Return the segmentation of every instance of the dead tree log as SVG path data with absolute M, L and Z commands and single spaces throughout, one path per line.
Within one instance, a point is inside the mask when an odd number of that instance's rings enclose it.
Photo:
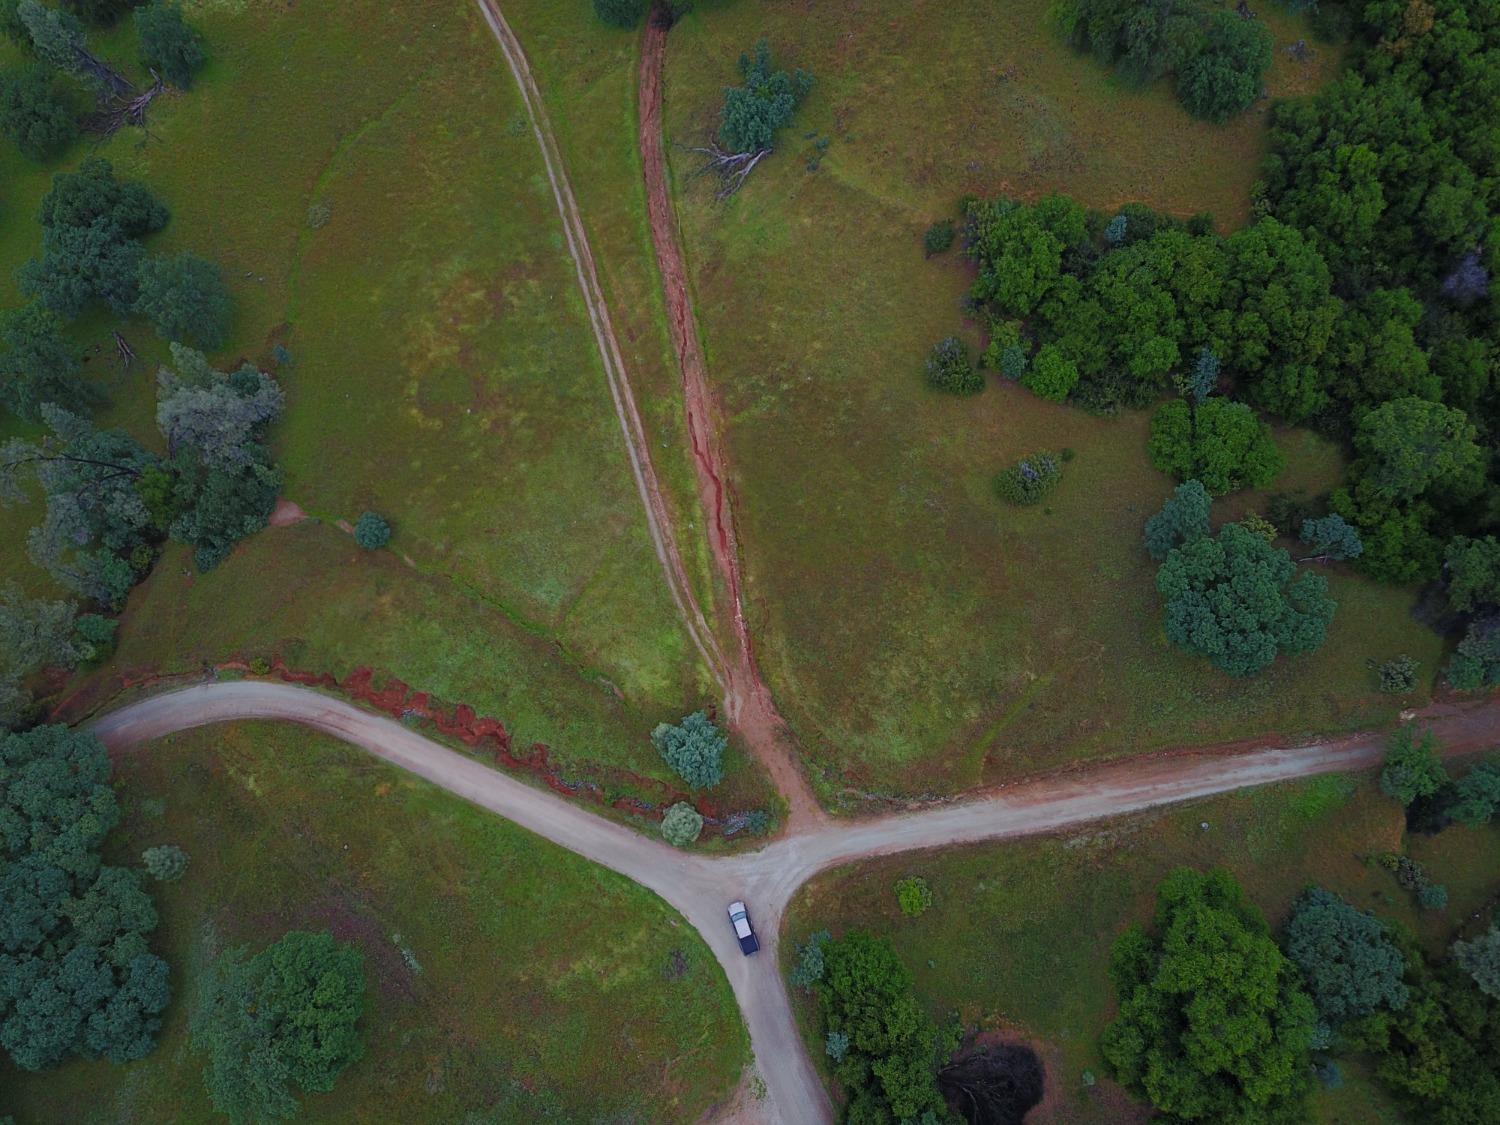
M 157 71 L 151 70 L 154 81 L 152 86 L 127 100 L 117 100 L 93 116 L 89 124 L 90 130 L 104 137 L 108 137 L 126 125 L 133 125 L 146 130 L 146 111 L 150 104 L 164 89 L 164 83 Z
M 700 154 L 706 158 L 704 163 L 691 174 L 695 177 L 711 171 L 720 179 L 720 186 L 715 198 L 722 201 L 737 192 L 757 164 L 774 150 L 767 148 L 751 153 L 731 153 L 712 143 L 705 147 L 684 146 L 688 151 Z
M 136 357 L 136 353 L 122 334 L 116 330 L 113 335 L 122 369 L 128 371 Z
M 124 77 L 102 60 L 83 47 L 74 47 L 76 73 L 86 76 L 91 79 L 99 90 L 101 102 L 112 98 L 127 98 L 135 92 L 135 87 Z

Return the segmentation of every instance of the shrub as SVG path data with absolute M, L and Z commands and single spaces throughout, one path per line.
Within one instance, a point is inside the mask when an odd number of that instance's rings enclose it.
M 1450 606 L 1455 612 L 1468 613 L 1500 603 L 1500 543 L 1493 535 L 1477 539 L 1460 535 L 1451 540 L 1445 552 L 1444 567 L 1447 578 L 1447 595 Z
M 1500 619 L 1492 616 L 1471 623 L 1445 670 L 1448 681 L 1456 690 L 1473 691 L 1493 687 L 1500 683 Z
M 58 155 L 69 146 L 78 134 L 77 124 L 68 103 L 58 90 L 55 75 L 42 64 L 31 64 L 16 72 L 0 76 L 0 132 L 9 138 L 23 155 L 32 160 L 43 161 Z
M 690 805 L 685 802 L 678 802 L 671 806 L 664 815 L 661 824 L 661 834 L 666 841 L 676 847 L 684 847 L 696 841 L 700 834 L 704 823 L 703 817 Z
M 1297 654 L 1315 651 L 1324 641 L 1337 605 L 1327 596 L 1327 581 L 1322 575 L 1298 571 L 1289 554 L 1235 523 L 1225 525 L 1216 537 L 1200 537 L 1170 551 L 1157 576 L 1157 588 L 1164 601 L 1164 629 L 1169 640 L 1183 649 L 1208 657 L 1215 667 L 1233 676 L 1250 676 L 1272 663 L 1280 653 Z
M 1477 828 L 1489 823 L 1500 804 L 1500 761 L 1489 759 L 1475 766 L 1462 778 L 1455 783 L 1454 790 L 1455 801 L 1449 810 L 1452 819 L 1466 827 Z
M 1012 343 L 1004 346 L 1000 351 L 999 356 L 998 369 L 1004 377 L 1013 381 L 1019 381 L 1025 376 L 1028 364 L 1025 348 L 1020 343 Z
M 1047 344 L 1040 349 L 1030 367 L 1021 377 L 1022 384 L 1040 397 L 1053 401 L 1063 401 L 1077 385 L 1080 377 L 1077 365 L 1071 360 L 1054 344 Z
M 967 347 L 957 337 L 949 336 L 934 345 L 926 362 L 926 375 L 929 385 L 939 390 L 954 394 L 967 395 L 978 393 L 984 386 L 984 376 L 974 369 Z
M 272 665 L 269 659 L 262 657 L 254 657 L 248 663 L 248 667 L 250 672 L 255 675 L 262 676 L 269 675 L 272 670 Z
M 1415 689 L 1419 663 L 1408 655 L 1403 654 L 1377 665 L 1372 660 L 1371 665 L 1377 671 L 1380 692 L 1390 694 L 1402 694 Z
M 79 615 L 74 626 L 75 645 L 80 660 L 94 662 L 105 660 L 113 652 L 118 621 L 95 613 Z
M 1306 521 L 1316 518 L 1319 509 L 1316 503 L 1299 494 L 1280 492 L 1271 495 L 1268 499 L 1266 509 L 1266 516 L 1276 527 L 1280 534 L 1288 536 L 1296 535 Z
M 1062 477 L 1062 469 L 1059 460 L 1049 452 L 1039 452 L 1020 459 L 1015 466 L 1000 473 L 996 480 L 996 490 L 1000 497 L 1018 505 L 1033 505 L 1040 502 L 1055 486 Z
M 1206 47 L 1185 62 L 1178 72 L 1177 93 L 1184 107 L 1195 116 L 1220 124 L 1248 108 L 1261 94 L 1264 73 L 1272 62 L 1273 38 L 1261 21 L 1244 19 L 1232 12 L 1218 11 L 1211 14 Z
M 1273 543 L 1277 536 L 1277 530 L 1274 524 L 1258 513 L 1250 512 L 1239 522 L 1247 531 L 1269 543 Z
M 366 550 L 377 550 L 387 545 L 391 537 L 391 527 L 385 519 L 373 511 L 364 511 L 355 523 L 354 536 L 357 545 Z
M 801 69 L 791 72 L 772 68 L 769 42 L 762 38 L 756 45 L 753 55 L 743 53 L 738 61 L 744 84 L 726 88 L 719 132 L 720 142 L 732 153 L 754 153 L 769 150 L 772 146 L 775 133 L 785 125 L 812 86 L 812 76 Z
M 1190 480 L 1177 486 L 1160 511 L 1148 520 L 1145 526 L 1145 547 L 1153 559 L 1163 562 L 1172 549 L 1209 534 L 1211 499 L 1200 481 Z
M 1294 1120 L 1308 1086 L 1308 1062 L 1317 1012 L 1260 914 L 1227 871 L 1200 872 L 1179 867 L 1158 886 L 1154 933 L 1133 925 L 1116 940 L 1109 969 L 1119 1003 L 1118 1014 L 1105 1031 L 1100 1048 L 1117 1081 L 1177 1120 L 1250 1121 Z
M 896 881 L 895 890 L 898 903 L 902 913 L 909 917 L 921 916 L 933 903 L 933 895 L 925 879 L 913 875 Z
M 209 350 L 219 349 L 227 340 L 233 305 L 217 264 L 188 251 L 173 255 L 162 255 L 146 260 L 140 268 L 139 293 L 134 310 L 147 317 L 163 340 L 183 343 Z
M 171 0 L 155 0 L 137 11 L 133 17 L 140 43 L 140 60 L 145 67 L 155 69 L 169 82 L 182 89 L 189 89 L 195 76 L 206 60 L 202 37 L 185 19 L 180 6 Z
M 1429 797 L 1437 793 L 1449 779 L 1436 753 L 1439 744 L 1430 729 L 1424 729 L 1418 738 L 1410 725 L 1397 730 L 1389 741 L 1380 779 L 1381 790 L 1388 796 L 1407 807 L 1420 797 Z
M 593 0 L 593 6 L 597 17 L 607 25 L 625 30 L 632 29 L 637 26 L 646 8 L 646 0 Z
M 1120 213 L 1111 218 L 1104 231 L 1104 239 L 1112 246 L 1118 246 L 1124 242 L 1129 227 L 1127 215 Z
M 824 930 L 812 933 L 806 942 L 797 944 L 797 953 L 796 962 L 789 974 L 789 979 L 794 986 L 809 989 L 824 977 L 825 967 L 822 945 L 831 939 L 828 931 Z
M 247 960 L 243 948 L 220 956 L 190 1018 L 189 1032 L 192 1049 L 208 1056 L 203 1079 L 215 1108 L 235 1121 L 272 1119 L 293 1116 L 298 1108 L 291 1085 L 309 1093 L 327 1093 L 345 1067 L 364 1053 L 356 1024 L 364 1011 L 364 958 L 356 947 L 336 942 L 330 934 L 293 931 Z
M 1454 961 L 1473 978 L 1480 990 L 1490 996 L 1500 998 L 1500 927 L 1492 925 L 1486 933 L 1472 941 L 1456 941 L 1451 948 L 1451 955 Z
M 838 1031 L 829 1031 L 825 1039 L 825 1053 L 835 1062 L 842 1062 L 848 1053 L 850 1042 L 848 1035 Z
M 1214 397 L 1195 407 L 1179 399 L 1162 405 L 1153 416 L 1147 450 L 1155 467 L 1182 480 L 1197 479 L 1215 496 L 1246 487 L 1263 487 L 1269 484 L 1284 467 L 1268 426 L 1257 417 L 1248 405 Z
M 952 220 L 944 219 L 935 222 L 928 227 L 924 234 L 923 241 L 925 254 L 929 257 L 946 252 L 953 244 L 955 237 L 955 227 Z
M 1449 897 L 1447 889 L 1445 885 L 1433 883 L 1426 883 L 1418 889 L 1418 902 L 1422 909 L 1429 910 L 1441 910 L 1446 909 Z
M 1363 553 L 1363 543 L 1358 531 L 1338 514 L 1332 514 L 1320 519 L 1308 519 L 1303 522 L 1300 531 L 1300 538 L 1314 553 L 1316 559 L 1341 561 L 1358 557 Z
M 176 881 L 185 873 L 188 863 L 188 854 L 176 845 L 162 845 L 146 849 L 141 857 L 148 874 L 157 881 L 164 882 Z
M 651 740 L 666 763 L 692 788 L 709 788 L 723 780 L 722 756 L 727 745 L 727 738 L 702 710 L 684 717 L 678 725 L 661 723 L 652 731 Z

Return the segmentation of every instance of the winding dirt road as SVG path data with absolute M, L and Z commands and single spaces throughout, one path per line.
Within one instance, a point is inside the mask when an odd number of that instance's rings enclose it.
M 1296 747 L 1251 751 L 1171 753 L 1040 779 L 953 804 L 844 824 L 822 822 L 783 837 L 755 853 L 714 858 L 676 850 L 455 752 L 391 720 L 305 688 L 258 680 L 201 685 L 139 701 L 99 718 L 91 727 L 114 752 L 128 750 L 178 730 L 231 720 L 272 719 L 296 722 L 333 735 L 652 889 L 695 926 L 722 966 L 749 1029 L 757 1070 L 767 1089 L 760 1108 L 766 1121 L 799 1125 L 832 1118 L 827 1094 L 802 1045 L 776 955 L 782 919 L 793 894 L 809 877 L 832 866 L 870 856 L 1046 833 L 1096 820 L 1246 787 L 1329 772 L 1365 769 L 1379 762 L 1386 738 L 1379 732 Z M 1500 701 L 1434 707 L 1423 715 L 1451 755 L 1481 749 L 1500 740 Z M 743 957 L 728 926 L 724 907 L 735 898 L 746 901 L 763 944 L 760 956 Z

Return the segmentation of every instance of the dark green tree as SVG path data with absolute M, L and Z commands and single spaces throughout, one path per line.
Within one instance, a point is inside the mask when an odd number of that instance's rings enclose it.
M 1471 613 L 1484 607 L 1500 604 L 1500 543 L 1493 535 L 1475 539 L 1461 535 L 1453 538 L 1448 544 L 1444 558 L 1448 600 L 1451 607 L 1458 613 Z
M 652 731 L 651 738 L 653 744 L 668 766 L 692 788 L 710 788 L 723 780 L 722 756 L 727 746 L 727 737 L 708 717 L 703 710 L 686 715 L 678 724 L 661 723 Z
M 1333 514 L 1325 517 L 1304 520 L 1299 531 L 1299 538 L 1314 554 L 1316 559 L 1341 561 L 1358 557 L 1363 553 L 1363 543 L 1357 530 L 1339 515 Z
M 1198 480 L 1212 494 L 1218 495 L 1246 487 L 1263 487 L 1270 484 L 1285 465 L 1268 428 L 1248 405 L 1214 397 L 1197 406 L 1178 399 L 1163 404 L 1153 416 L 1148 451 L 1155 467 L 1182 480 Z
M 124 1062 L 150 1052 L 169 996 L 167 964 L 149 952 L 147 937 L 157 924 L 157 914 L 136 872 L 101 864 L 100 849 L 119 817 L 106 749 L 93 734 L 60 726 L 40 726 L 24 733 L 0 735 L 0 952 L 0 1043 L 19 1067 L 42 1070 L 75 1055 Z
M 611 26 L 626 30 L 636 28 L 646 10 L 646 0 L 593 0 L 593 6 L 597 17 L 603 22 Z
M 973 252 L 979 263 L 979 274 L 971 290 L 975 300 L 994 302 L 1005 315 L 1028 317 L 1063 279 L 1063 253 L 1083 243 L 1086 237 L 1085 212 L 1076 201 L 1054 194 L 1027 206 L 1001 197 L 978 204 L 971 216 Z
M 984 377 L 975 369 L 966 345 L 956 337 L 948 336 L 934 345 L 926 361 L 925 370 L 928 384 L 938 390 L 959 395 L 970 395 L 984 390 Z
M 1360 423 L 1353 442 L 1361 460 L 1354 467 L 1359 487 L 1378 500 L 1398 502 L 1410 500 L 1436 489 L 1450 499 L 1472 497 L 1483 483 L 1484 456 L 1476 442 L 1476 430 L 1464 413 L 1427 400 L 1407 397 L 1387 402 L 1368 413 Z
M 80 410 L 96 400 L 97 394 L 78 376 L 81 366 L 78 348 L 61 334 L 61 325 L 55 314 L 39 303 L 32 303 L 6 314 L 0 320 L 0 403 L 22 418 L 33 421 L 40 419 L 42 404 L 53 403 L 71 410 Z
M 124 238 L 139 239 L 164 228 L 171 216 L 165 206 L 143 183 L 119 181 L 109 160 L 99 156 L 89 156 L 82 161 L 76 170 L 55 174 L 50 191 L 42 200 L 39 218 L 46 231 L 66 227 L 89 227 L 102 218 Z
M 1446 668 L 1446 678 L 1455 689 L 1466 691 L 1475 691 L 1500 685 L 1500 618 L 1490 616 L 1471 623 Z
M 1104 1033 L 1101 1049 L 1117 1081 L 1177 1121 L 1256 1123 L 1296 1120 L 1307 1086 L 1316 1009 L 1272 937 L 1265 921 L 1228 872 L 1178 868 L 1158 886 L 1154 934 L 1137 925 L 1125 931 L 1115 943 L 1110 967 L 1120 1011 Z
M 1393 734 L 1388 744 L 1380 779 L 1381 790 L 1388 796 L 1409 807 L 1416 799 L 1434 796 L 1447 782 L 1447 774 L 1437 754 L 1439 744 L 1430 729 L 1424 729 L 1417 737 L 1410 726 L 1403 726 Z
M 145 260 L 140 267 L 139 294 L 133 309 L 149 319 L 161 337 L 170 342 L 180 342 L 212 350 L 222 347 L 227 338 L 232 312 L 231 300 L 218 265 L 187 251 L 173 255 L 162 255 Z
M 54 75 L 44 66 L 33 64 L 0 76 L 0 132 L 13 141 L 24 156 L 35 161 L 46 161 L 58 155 L 68 147 L 79 134 L 74 113 L 67 100 L 58 90 Z
M 752 154 L 771 150 L 777 131 L 787 123 L 813 84 L 812 75 L 799 69 L 791 72 L 775 69 L 772 64 L 769 42 L 763 38 L 755 45 L 754 54 L 741 54 L 739 64 L 743 82 L 740 86 L 726 87 L 719 131 L 719 141 L 731 154 Z
M 1489 823 L 1500 806 L 1500 761 L 1489 759 L 1478 764 L 1454 784 L 1455 803 L 1449 808 L 1448 813 L 1454 821 L 1467 827 L 1477 828 Z
M 1209 534 L 1211 499 L 1201 482 L 1191 479 L 1179 485 L 1157 514 L 1149 518 L 1145 526 L 1145 543 L 1148 553 L 1159 562 L 1165 560 L 1172 549 Z
M 236 1123 L 291 1117 L 298 1108 L 293 1086 L 307 1093 L 329 1092 L 343 1069 L 363 1054 L 357 1025 L 364 1008 L 363 956 L 356 947 L 335 941 L 330 934 L 293 931 L 247 960 L 244 949 L 221 956 L 190 1020 L 190 1040 L 194 1049 L 208 1056 L 203 1078 L 215 1107 Z
M 1080 373 L 1077 366 L 1057 345 L 1048 343 L 1042 346 L 1031 364 L 1020 377 L 1021 383 L 1040 397 L 1059 402 L 1067 398 L 1079 381 Z
M 1407 1003 L 1408 991 L 1402 980 L 1406 962 L 1383 924 L 1370 914 L 1359 911 L 1329 890 L 1314 888 L 1304 893 L 1294 905 L 1284 941 L 1287 955 L 1301 971 L 1320 1017 L 1332 1027 L 1365 1016 L 1382 1005 L 1397 1011 Z
M 1289 554 L 1235 523 L 1225 525 L 1216 537 L 1199 537 L 1171 550 L 1157 575 L 1157 588 L 1164 600 L 1164 627 L 1169 640 L 1188 651 L 1207 657 L 1215 667 L 1233 676 L 1250 676 L 1271 664 L 1279 654 L 1301 654 L 1321 647 L 1337 606 L 1327 595 L 1327 582 L 1320 574 L 1298 573 Z
M 1264 74 L 1272 62 L 1273 36 L 1260 21 L 1246 20 L 1227 10 L 1210 14 L 1206 46 L 1185 62 L 1178 71 L 1177 93 L 1184 106 L 1195 116 L 1220 124 L 1249 108 L 1262 92 Z
M 391 529 L 389 524 L 382 516 L 372 511 L 365 511 L 357 520 L 354 527 L 354 537 L 357 544 L 365 550 L 377 550 L 385 546 L 391 538 Z
M 121 236 L 119 229 L 102 218 L 87 226 L 50 228 L 44 235 L 42 257 L 26 262 L 17 274 L 23 292 L 37 298 L 51 310 L 69 319 L 77 316 L 96 300 L 102 302 L 118 314 L 129 314 L 138 298 L 140 270 L 146 254 L 139 243 Z
M 849 1099 L 843 1119 L 850 1122 L 922 1121 L 927 1113 L 935 1123 L 952 1120 L 935 1081 L 940 1037 L 932 1020 L 913 994 L 911 976 L 888 940 L 857 930 L 822 945 L 824 973 L 815 985 L 826 1032 L 847 1037 L 847 1051 L 832 1066 Z
M 1345 410 L 1361 411 L 1400 397 L 1415 397 L 1436 401 L 1442 396 L 1441 380 L 1430 369 L 1427 354 L 1416 341 L 1416 331 L 1423 315 L 1423 306 L 1407 289 L 1379 289 L 1346 306 L 1339 319 L 1326 358 L 1336 370 L 1329 390 Z
M 206 60 L 202 36 L 184 17 L 180 5 L 172 0 L 153 0 L 148 5 L 136 11 L 133 18 L 140 44 L 140 60 L 145 67 L 156 70 L 169 82 L 182 89 L 190 89 L 194 77 Z
M 112 25 L 126 12 L 138 6 L 143 0 L 63 0 L 65 7 L 85 22 L 98 27 L 107 27 Z

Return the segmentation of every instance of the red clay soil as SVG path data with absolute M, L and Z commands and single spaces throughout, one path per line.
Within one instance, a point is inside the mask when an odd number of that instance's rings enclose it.
M 687 427 L 696 473 L 700 503 L 709 518 L 711 552 L 730 596 L 737 655 L 727 666 L 726 705 L 732 724 L 767 769 L 789 806 L 788 828 L 792 831 L 823 819 L 823 813 L 790 748 L 789 733 L 759 672 L 744 611 L 740 564 L 727 481 L 728 469 L 715 418 L 715 404 L 708 385 L 707 366 L 698 335 L 665 160 L 661 117 L 662 95 L 661 75 L 668 31 L 654 18 L 649 20 L 643 43 L 638 89 L 639 143 L 646 185 L 650 229 L 665 297 L 672 341 L 681 373 Z
M 500 719 L 481 715 L 466 703 L 447 705 L 393 677 L 382 677 L 368 666 L 359 666 L 341 680 L 331 673 L 292 669 L 278 656 L 270 661 L 266 677 L 335 693 L 402 721 L 421 720 L 448 738 L 454 738 L 508 770 L 532 774 L 555 793 L 657 820 L 669 805 L 683 800 L 693 805 L 713 828 L 722 824 L 726 811 L 708 798 L 620 768 L 594 767 L 600 779 L 567 777 L 552 763 L 548 745 L 534 741 L 523 751 L 516 747 L 512 736 Z M 92 682 L 53 707 L 51 721 L 78 723 L 106 707 L 128 691 L 198 683 L 220 672 L 249 673 L 249 663 L 236 659 L 213 664 L 196 673 L 164 673 L 153 670 L 126 672 L 105 680 Z M 650 799 L 623 796 L 610 800 L 606 793 L 624 788 L 647 794 Z
M 268 521 L 270 527 L 283 527 L 293 525 L 309 518 L 301 508 L 294 502 L 285 498 L 278 498 Z

